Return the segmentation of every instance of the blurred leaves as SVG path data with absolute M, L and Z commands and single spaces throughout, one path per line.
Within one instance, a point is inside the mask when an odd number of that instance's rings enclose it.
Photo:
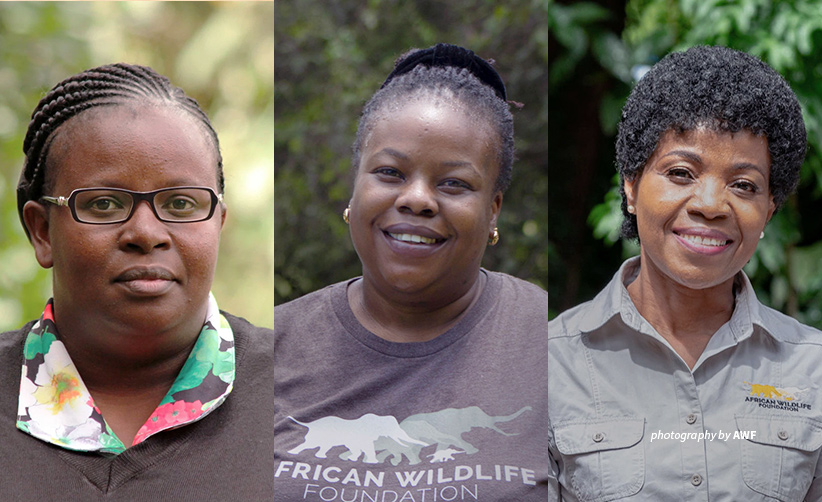
M 546 288 L 548 263 L 545 246 L 548 225 L 546 203 L 548 186 L 547 177 L 547 37 L 546 24 L 548 5 L 544 0 L 518 0 L 502 4 L 491 0 L 398 2 L 394 0 L 369 0 L 365 2 L 326 2 L 318 0 L 304 0 L 300 2 L 276 2 L 276 76 L 275 99 L 276 114 L 275 225 L 275 303 L 287 301 L 330 284 L 361 274 L 361 267 L 341 215 L 351 194 L 351 148 L 362 107 L 392 69 L 395 58 L 412 48 L 425 48 L 441 41 L 467 46 L 482 57 L 494 59 L 512 100 L 526 104 L 522 110 L 514 110 L 517 155 L 512 186 L 506 194 L 499 222 L 501 242 L 486 252 L 484 266 L 525 278 Z
M 75 73 L 94 66 L 119 61 L 151 66 L 196 99 L 210 116 L 219 135 L 224 156 L 228 218 L 223 231 L 219 262 L 213 290 L 222 308 L 260 325 L 273 326 L 273 152 L 274 4 L 267 2 L 4 2 L 0 6 L 0 145 L 0 331 L 15 328 L 39 315 L 51 293 L 50 272 L 39 267 L 17 217 L 15 188 L 23 161 L 22 144 L 30 114 L 41 97 L 56 83 Z

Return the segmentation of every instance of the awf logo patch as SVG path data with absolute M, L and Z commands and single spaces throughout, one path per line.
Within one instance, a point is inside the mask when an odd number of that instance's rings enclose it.
M 752 383 L 744 381 L 744 384 L 749 393 L 745 400 L 747 402 L 756 402 L 760 408 L 777 409 L 789 411 L 811 410 L 811 405 L 805 402 L 810 388 L 788 387 L 781 388 L 770 385 Z

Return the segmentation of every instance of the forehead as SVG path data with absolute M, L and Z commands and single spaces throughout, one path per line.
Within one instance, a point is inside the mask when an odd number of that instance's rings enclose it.
M 495 159 L 499 141 L 493 129 L 487 121 L 473 113 L 464 105 L 457 101 L 433 100 L 417 100 L 389 107 L 378 116 L 365 139 L 363 149 L 365 156 L 387 147 L 398 149 L 409 155 L 425 156 L 446 155 L 469 156 L 475 159 L 482 159 L 481 163 Z
M 661 135 L 660 140 L 657 145 L 656 153 L 677 148 L 685 148 L 695 152 L 729 157 L 744 158 L 769 168 L 770 164 L 770 157 L 767 138 L 763 135 L 757 135 L 746 129 L 734 132 L 703 126 L 681 131 L 670 129 Z
M 127 103 L 122 105 L 104 106 L 85 111 L 69 120 L 58 129 L 49 148 L 47 163 L 47 182 L 55 186 L 70 185 L 72 189 L 85 186 L 124 186 L 128 184 L 159 187 L 175 180 L 189 180 L 186 184 L 203 184 L 214 187 L 217 180 L 216 151 L 204 127 L 188 113 L 173 106 L 136 103 Z

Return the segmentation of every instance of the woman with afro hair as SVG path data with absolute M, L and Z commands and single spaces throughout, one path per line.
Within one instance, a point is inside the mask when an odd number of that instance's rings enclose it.
M 822 446 L 822 333 L 761 304 L 742 268 L 753 254 L 769 220 L 796 187 L 806 148 L 806 134 L 799 102 L 783 77 L 757 58 L 725 47 L 695 47 L 663 58 L 638 82 L 623 109 L 616 145 L 623 216 L 622 236 L 640 242 L 640 255 L 625 262 L 609 284 L 593 300 L 565 312 L 549 324 L 549 452 L 551 493 L 563 501 L 594 500 L 822 500 L 822 463 L 818 462 Z

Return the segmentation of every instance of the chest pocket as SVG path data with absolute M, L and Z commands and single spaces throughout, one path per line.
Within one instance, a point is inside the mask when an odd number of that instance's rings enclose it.
M 554 429 L 556 447 L 562 455 L 563 467 L 566 471 L 566 479 L 570 482 L 572 490 L 580 500 L 590 502 L 604 502 L 618 499 L 636 494 L 644 484 L 645 464 L 644 451 L 641 441 L 644 434 L 645 418 L 620 417 L 594 421 L 555 424 Z
M 743 437 L 755 431 L 755 435 L 747 439 L 741 439 L 742 474 L 745 484 L 754 491 L 784 502 L 803 500 L 811 484 L 822 446 L 822 421 L 801 417 L 735 415 L 738 430 Z

